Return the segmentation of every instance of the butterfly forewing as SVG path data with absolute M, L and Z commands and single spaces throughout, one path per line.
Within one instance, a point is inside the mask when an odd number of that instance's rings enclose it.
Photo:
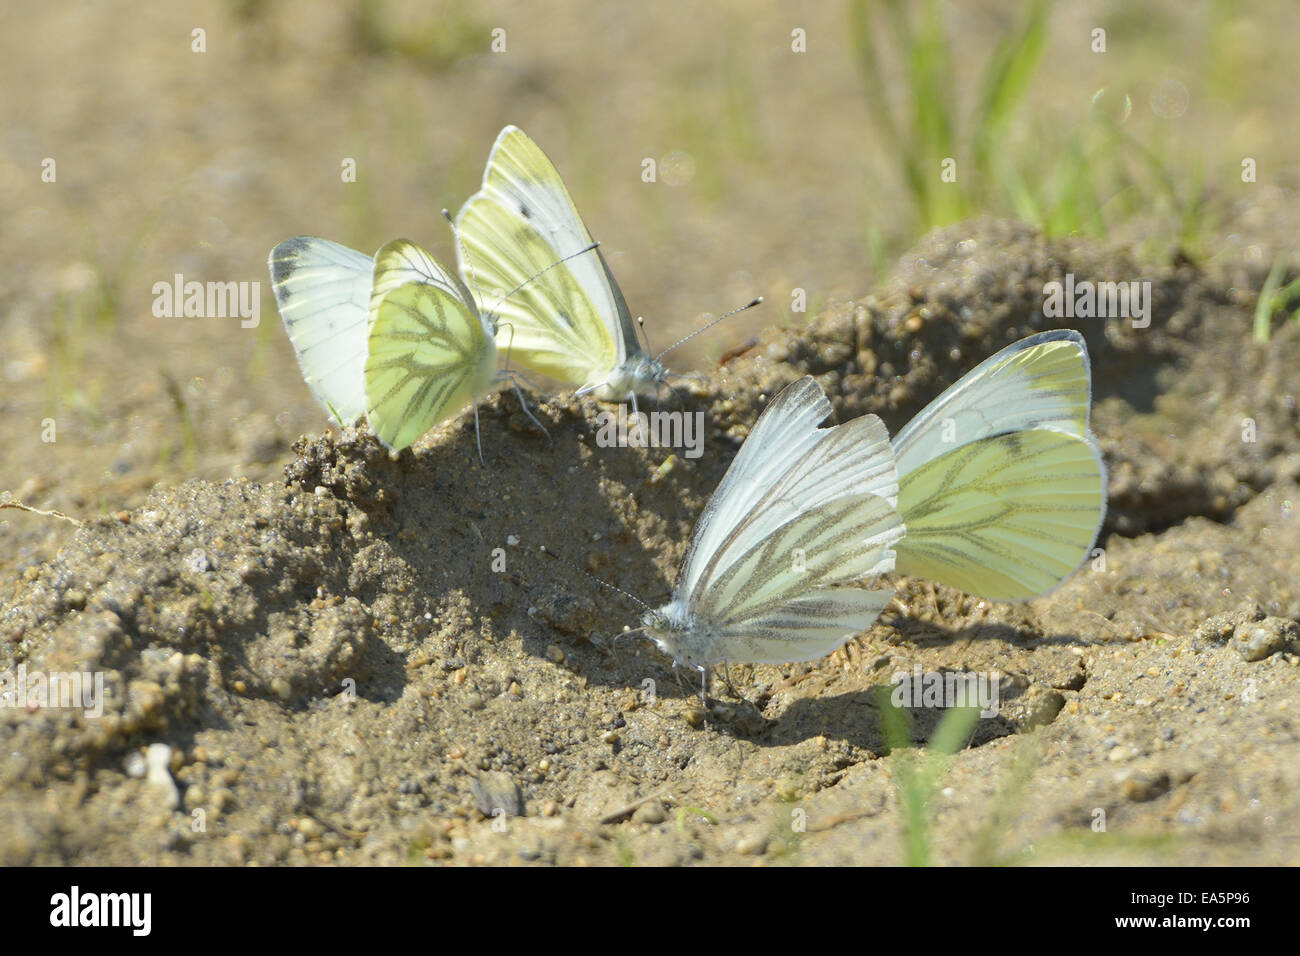
M 767 539 L 794 516 L 849 496 L 867 493 L 882 498 L 892 509 L 896 503 L 898 488 L 888 433 L 880 419 L 872 414 L 832 428 L 815 430 L 817 442 L 787 464 L 785 472 L 769 485 L 762 498 L 750 506 L 750 510 L 716 549 L 695 587 L 708 586 L 703 583 L 722 574 L 752 541 Z
M 272 251 L 268 261 L 275 299 L 304 377 L 314 395 L 340 425 L 352 424 L 365 415 L 364 376 L 367 326 L 373 268 L 372 258 L 336 243 L 302 235 L 279 243 Z
M 831 406 L 822 389 L 811 377 L 806 376 L 784 389 L 765 408 L 716 489 L 699 520 L 678 585 L 689 593 L 708 562 L 739 523 L 746 518 L 779 477 L 820 440 L 819 424 L 831 413 Z
M 894 439 L 900 478 L 938 456 L 970 442 L 1006 432 L 1037 428 L 1053 429 L 1080 436 L 1087 435 L 1090 403 L 1090 368 L 1084 339 L 1074 330 L 1054 330 L 1034 335 L 1008 346 L 973 369 L 921 411 Z
M 845 496 L 811 508 L 801 508 L 798 515 L 757 540 L 715 577 L 708 580 L 693 596 L 691 607 L 696 617 L 724 626 L 743 626 L 746 620 L 789 603 L 793 598 L 810 590 L 840 585 L 893 570 L 892 546 L 904 533 L 897 511 L 884 499 L 868 493 Z
M 805 660 L 824 655 L 870 624 L 888 599 L 888 592 L 873 592 L 845 585 L 891 571 L 894 558 L 893 546 L 905 532 L 893 502 L 898 490 L 891 446 L 883 424 L 872 415 L 824 430 L 817 427 L 832 409 L 816 381 L 805 376 L 778 395 L 760 417 L 701 517 L 671 604 L 660 610 L 650 631 L 658 643 L 676 657 L 701 667 L 720 660 L 767 662 Z
M 498 346 L 509 350 L 510 360 L 550 377 L 580 384 L 607 375 L 616 358 L 616 345 L 587 291 L 570 268 L 579 260 L 598 257 L 596 249 L 561 264 L 552 246 L 533 227 L 514 216 L 504 207 L 488 200 L 474 199 L 462 211 L 459 226 L 466 258 L 472 267 L 464 270 L 466 278 L 499 315 Z

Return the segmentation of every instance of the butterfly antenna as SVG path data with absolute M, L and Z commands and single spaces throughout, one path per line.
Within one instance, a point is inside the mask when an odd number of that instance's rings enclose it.
M 623 595 L 647 611 L 654 611 L 651 607 L 635 595 L 607 582 L 581 567 L 549 550 L 546 546 L 542 544 L 540 551 L 572 569 L 577 571 L 604 587 Z
M 662 359 L 663 356 L 684 344 L 700 334 L 707 331 L 725 319 L 731 316 L 757 306 L 763 302 L 763 297 L 759 296 L 745 305 L 730 311 L 714 319 L 698 329 L 685 336 L 655 356 L 656 360 Z
M 599 248 L 599 242 L 593 241 L 591 244 L 559 259 L 535 273 L 504 294 L 497 300 L 497 305 L 514 295 L 549 271 L 570 260 Z
M 637 328 L 645 345 L 645 350 L 647 354 L 652 354 L 652 350 L 649 341 L 648 334 L 645 329 L 644 317 L 639 315 L 636 319 Z

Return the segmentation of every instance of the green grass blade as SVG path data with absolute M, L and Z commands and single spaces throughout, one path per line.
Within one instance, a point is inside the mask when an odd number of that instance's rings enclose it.
M 1279 258 L 1274 261 L 1257 299 L 1254 315 L 1253 332 L 1253 339 L 1256 344 L 1264 345 L 1269 342 L 1271 335 L 1271 322 L 1275 306 L 1275 299 L 1285 266 L 1283 259 Z

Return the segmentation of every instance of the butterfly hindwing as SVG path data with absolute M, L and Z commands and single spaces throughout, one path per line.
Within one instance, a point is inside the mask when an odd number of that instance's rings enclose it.
M 443 270 L 429 254 L 407 240 L 393 240 L 376 254 L 364 379 L 367 415 L 371 426 L 387 447 L 403 449 L 486 391 L 495 378 L 496 352 L 491 329 L 459 279 Z
M 994 600 L 1023 600 L 1050 592 L 1085 561 L 1098 533 L 1105 511 L 1106 474 L 1094 439 L 1051 429 L 1030 429 L 979 439 L 931 460 L 902 478 L 898 506 L 908 531 L 898 547 L 897 570 L 902 574 L 924 577 Z
M 806 592 L 779 606 L 747 619 L 743 632 L 724 636 L 715 644 L 714 651 L 722 659 L 755 663 L 776 664 L 817 659 L 827 655 L 844 645 L 850 636 L 867 631 L 888 604 L 894 593 L 892 589 L 874 590 L 856 587 L 833 587 Z

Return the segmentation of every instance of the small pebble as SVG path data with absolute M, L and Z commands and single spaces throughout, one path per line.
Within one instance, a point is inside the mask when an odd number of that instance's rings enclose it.
M 1233 645 L 1238 653 L 1245 661 L 1252 662 L 1262 660 L 1285 648 L 1297 629 L 1295 623 L 1286 619 L 1274 617 L 1267 617 L 1261 622 L 1243 622 L 1236 627 L 1234 634 Z
M 766 851 L 768 840 L 767 834 L 761 833 L 744 837 L 737 842 L 735 849 L 738 854 L 748 856 L 760 855 Z
M 665 810 L 660 800 L 650 800 L 635 810 L 632 818 L 634 822 L 653 825 L 663 823 L 667 818 Z
M 174 808 L 180 803 L 180 795 L 170 770 L 172 747 L 162 743 L 155 743 L 148 747 L 145 756 L 146 770 L 146 781 L 162 790 L 169 808 Z
M 143 754 L 137 750 L 129 753 L 124 760 L 124 770 L 127 776 L 137 779 L 141 779 L 145 776 L 147 769 L 145 758 Z
M 1126 798 L 1135 802 L 1146 802 L 1156 798 L 1168 791 L 1170 783 L 1168 774 L 1162 773 L 1157 774 L 1135 773 L 1123 782 L 1123 791 Z
M 508 774 L 497 771 L 483 773 L 470 782 L 470 789 L 477 807 L 484 816 L 490 818 L 497 816 L 497 810 L 503 810 L 507 816 L 521 816 L 523 812 L 523 798 L 519 786 Z

